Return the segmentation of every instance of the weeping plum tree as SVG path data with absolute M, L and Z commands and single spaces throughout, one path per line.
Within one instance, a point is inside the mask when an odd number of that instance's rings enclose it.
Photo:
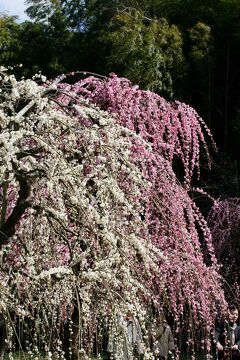
M 199 150 L 201 142 L 206 149 L 204 132 L 210 132 L 192 108 L 178 102 L 171 104 L 156 94 L 133 87 L 128 80 L 114 76 L 101 80 L 95 77 L 90 77 L 71 85 L 61 82 L 63 78 L 47 83 L 43 77 L 19 81 L 3 69 L 1 74 L 0 133 L 0 193 L 1 215 L 0 237 L 1 253 L 1 307 L 10 322 L 8 341 L 9 349 L 14 350 L 14 338 L 32 354 L 42 350 L 48 351 L 49 356 L 85 358 L 101 343 L 101 329 L 114 330 L 117 315 L 125 315 L 129 309 L 139 318 L 143 332 L 147 331 L 147 315 L 151 304 L 159 310 L 166 306 L 174 317 L 174 329 L 176 336 L 187 312 L 189 321 L 187 335 L 188 342 L 193 350 L 196 329 L 200 329 L 203 348 L 209 353 L 215 316 L 220 307 L 226 307 L 210 233 L 207 224 L 189 195 L 190 181 L 194 171 L 199 169 Z M 185 172 L 185 179 L 182 185 L 177 179 L 171 165 L 175 155 L 182 161 Z M 208 252 L 208 263 L 204 261 L 200 233 Z M 118 359 L 122 359 L 121 335 L 116 344 Z M 152 358 L 150 351 L 145 343 L 145 358 Z
M 239 237 L 240 221 L 240 198 L 227 198 L 227 199 L 215 202 L 208 217 L 208 221 L 212 234 L 214 248 L 216 256 L 221 264 L 221 273 L 226 282 L 225 283 L 225 289 L 226 297 L 231 301 L 239 302 L 240 294 L 240 279 L 239 275 L 240 255 Z
M 211 165 L 207 142 L 204 138 L 208 137 L 209 141 L 216 150 L 216 147 L 211 134 L 204 122 L 198 115 L 194 109 L 183 103 L 176 101 L 170 103 L 160 96 L 150 91 L 146 91 L 140 90 L 138 86 L 132 86 L 130 81 L 124 78 L 118 78 L 114 73 L 110 77 L 104 80 L 94 77 L 89 77 L 81 81 L 77 82 L 72 86 L 62 85 L 63 87 L 92 101 L 103 110 L 105 110 L 115 115 L 118 123 L 128 128 L 136 133 L 150 144 L 154 153 L 160 154 L 167 160 L 173 165 L 174 157 L 178 158 L 182 164 L 184 169 L 184 186 L 189 188 L 194 172 L 198 177 L 200 170 L 200 143 L 205 151 L 209 166 Z

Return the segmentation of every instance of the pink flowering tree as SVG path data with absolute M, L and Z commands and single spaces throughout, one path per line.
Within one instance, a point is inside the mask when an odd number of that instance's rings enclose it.
M 229 301 L 238 303 L 240 298 L 240 278 L 239 274 L 240 256 L 239 235 L 240 221 L 240 198 L 228 198 L 224 200 L 216 201 L 208 217 L 209 226 L 211 230 L 216 257 L 217 257 L 221 265 L 220 272 L 223 277 L 226 297 Z
M 209 229 L 199 210 L 189 196 L 190 181 L 194 171 L 199 172 L 200 144 L 207 150 L 204 132 L 209 135 L 209 131 L 193 109 L 181 103 L 170 104 L 155 94 L 139 90 L 126 80 L 113 76 L 104 80 L 91 77 L 72 85 L 62 84 L 60 78 L 52 82 L 46 82 L 42 76 L 35 79 L 18 81 L 3 69 L 0 80 L 1 92 L 0 119 L 0 198 L 1 220 L 0 228 L 1 278 L 0 304 L 10 323 L 8 342 L 10 349 L 14 349 L 14 331 L 18 342 L 23 341 L 25 347 L 32 354 L 44 349 L 50 358 L 53 352 L 60 357 L 87 358 L 96 345 L 96 335 L 104 326 L 108 332 L 114 330 L 117 315 L 125 315 L 128 310 L 138 316 L 143 332 L 147 333 L 147 318 L 150 303 L 159 310 L 166 306 L 174 317 L 174 330 L 177 335 L 187 313 L 189 319 L 187 335 L 188 344 L 194 349 L 195 329 L 201 329 L 202 347 L 209 353 L 215 317 L 218 310 L 226 305 Z M 185 178 L 183 185 L 178 181 L 172 167 L 173 156 L 178 156 L 183 165 Z M 208 262 L 204 260 L 202 244 L 207 250 Z M 151 357 L 151 352 L 145 343 L 145 355 Z M 119 359 L 122 358 L 119 338 Z M 19 324 L 16 332 L 16 318 Z
M 210 143 L 215 149 L 216 147 L 210 132 L 206 125 L 193 108 L 183 103 L 177 101 L 170 103 L 160 96 L 150 91 L 146 91 L 140 90 L 138 86 L 132 86 L 130 81 L 124 78 L 119 78 L 113 73 L 109 78 L 101 79 L 91 76 L 70 86 L 65 87 L 76 94 L 80 94 L 93 102 L 102 109 L 107 111 L 115 115 L 119 124 L 124 126 L 137 133 L 142 138 L 151 144 L 152 149 L 155 153 L 160 154 L 172 164 L 175 157 L 179 159 L 183 167 L 184 180 L 185 185 L 189 186 L 193 175 L 199 176 L 200 169 L 200 144 L 205 152 L 205 157 L 208 161 L 210 167 L 210 159 L 208 147 Z

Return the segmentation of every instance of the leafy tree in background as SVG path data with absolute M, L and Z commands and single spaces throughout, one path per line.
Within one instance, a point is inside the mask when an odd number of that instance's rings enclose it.
M 22 61 L 23 65 L 23 76 L 27 76 L 35 74 L 37 72 L 41 71 L 44 73 L 48 73 L 48 65 L 51 58 L 51 42 L 47 32 L 47 28 L 46 25 L 39 23 L 23 22 L 19 31 L 19 38 L 21 45 L 21 51 L 19 56 Z M 45 55 L 48 54 L 48 56 Z
M 69 28 L 76 31 L 85 31 L 91 27 L 95 28 L 99 26 L 101 27 L 108 23 L 112 17 L 119 11 L 124 11 L 128 9 L 142 10 L 149 13 L 148 9 L 154 5 L 152 1 L 145 0 L 141 1 L 131 0 L 56 0 L 26 0 L 26 4 L 28 5 L 27 12 L 31 18 L 37 21 L 48 21 L 57 9 L 61 10 L 62 15 L 67 21 Z
M 19 31 L 20 27 L 21 26 L 16 23 L 16 18 L 10 16 L 0 15 L 0 64 L 8 66 L 12 65 L 16 65 L 18 61 L 18 55 L 21 47 L 21 43 L 19 41 Z
M 180 33 L 176 26 L 168 24 L 167 20 L 162 18 L 148 18 L 144 15 L 148 13 L 147 6 L 148 2 L 144 2 L 141 6 L 135 1 L 95 1 L 81 2 L 80 8 L 79 12 L 73 11 L 78 7 L 76 1 L 64 2 L 56 2 L 52 4 L 50 2 L 28 1 L 33 4 L 28 9 L 28 14 L 38 21 L 44 20 L 49 22 L 54 29 L 54 25 L 51 19 L 58 10 L 70 28 L 75 24 L 74 30 L 83 31 L 85 40 L 82 50 L 85 55 L 85 61 L 82 62 L 87 64 L 87 70 L 106 74 L 113 71 L 127 77 L 135 83 L 143 87 L 171 97 L 173 94 L 173 84 L 183 77 L 184 67 L 184 60 L 182 52 L 183 41 Z M 136 9 L 143 7 L 146 11 L 140 12 Z M 49 16 L 46 15 L 47 5 Z M 41 18 L 44 14 L 45 18 Z
M 67 29 L 66 23 L 59 12 L 55 12 L 48 23 L 26 21 L 20 24 L 16 23 L 16 18 L 4 16 L 0 17 L 0 44 L 1 48 L 0 59 L 0 63 L 6 66 L 23 64 L 21 68 L 17 67 L 15 72 L 18 77 L 25 76 L 31 76 L 40 71 L 51 78 L 56 76 L 60 73 L 70 71 L 75 68 L 83 67 L 83 37 L 81 33 L 77 32 L 72 32 Z
M 170 27 L 166 19 L 152 19 L 146 18 L 142 13 L 135 11 L 130 12 L 121 12 L 113 17 L 110 24 L 110 29 L 103 34 L 103 41 L 109 41 L 111 52 L 108 59 L 109 68 L 129 78 L 133 83 L 138 84 L 143 88 L 148 89 L 169 97 L 173 95 L 173 82 L 182 75 L 181 71 L 183 67 L 184 60 L 182 52 L 182 47 L 183 43 L 181 35 L 177 27 L 173 25 Z
M 100 0 L 78 1 L 44 1 L 28 0 L 29 7 L 26 12 L 37 21 L 42 21 L 51 24 L 51 18 L 58 12 L 69 28 L 84 34 L 82 46 L 81 63 L 84 69 L 104 74 L 114 71 L 129 78 L 135 83 L 163 94 L 174 95 L 184 100 L 185 92 L 184 84 L 190 83 L 186 80 L 186 64 L 183 57 L 191 58 L 186 53 L 185 37 L 175 25 L 169 25 L 167 20 L 163 18 L 163 14 L 169 15 L 161 5 L 159 1 L 115 1 L 111 0 L 105 1 Z M 201 48 L 202 55 L 208 44 Z M 207 79 L 203 85 L 208 84 L 208 74 Z M 197 47 L 195 35 L 194 46 Z M 200 35 L 201 43 L 203 43 L 203 39 Z M 209 57 L 207 52 L 205 58 Z M 201 73 L 199 77 L 204 78 Z M 204 37 L 204 42 L 208 38 Z M 195 73 L 199 72 L 198 68 Z

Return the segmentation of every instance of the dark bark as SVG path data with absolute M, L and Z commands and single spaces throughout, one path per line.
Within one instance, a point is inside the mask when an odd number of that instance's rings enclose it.
M 0 232 L 0 247 L 1 247 L 5 244 L 6 244 L 9 238 L 14 235 L 15 231 L 15 227 L 27 208 L 31 206 L 31 205 L 27 200 L 28 197 L 30 193 L 30 186 L 28 182 L 24 177 L 18 176 L 18 180 L 20 188 L 18 194 L 18 199 L 14 208 L 11 214 L 5 222 L 1 225 Z

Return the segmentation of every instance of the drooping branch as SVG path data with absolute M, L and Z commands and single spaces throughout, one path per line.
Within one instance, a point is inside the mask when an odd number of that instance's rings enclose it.
M 7 243 L 9 238 L 15 234 L 15 228 L 17 224 L 28 207 L 29 208 L 32 204 L 26 200 L 28 199 L 30 192 L 30 185 L 26 178 L 21 176 L 20 174 L 16 176 L 18 180 L 19 185 L 18 198 L 16 203 L 13 209 L 11 214 L 5 222 L 1 225 L 0 232 L 0 248 L 5 244 Z
M 8 182 L 8 178 L 9 174 L 7 173 L 5 173 L 3 186 L 2 195 L 2 204 L 1 213 L 0 226 L 3 226 L 5 222 L 6 215 L 8 202 L 8 196 L 7 192 L 9 183 Z

